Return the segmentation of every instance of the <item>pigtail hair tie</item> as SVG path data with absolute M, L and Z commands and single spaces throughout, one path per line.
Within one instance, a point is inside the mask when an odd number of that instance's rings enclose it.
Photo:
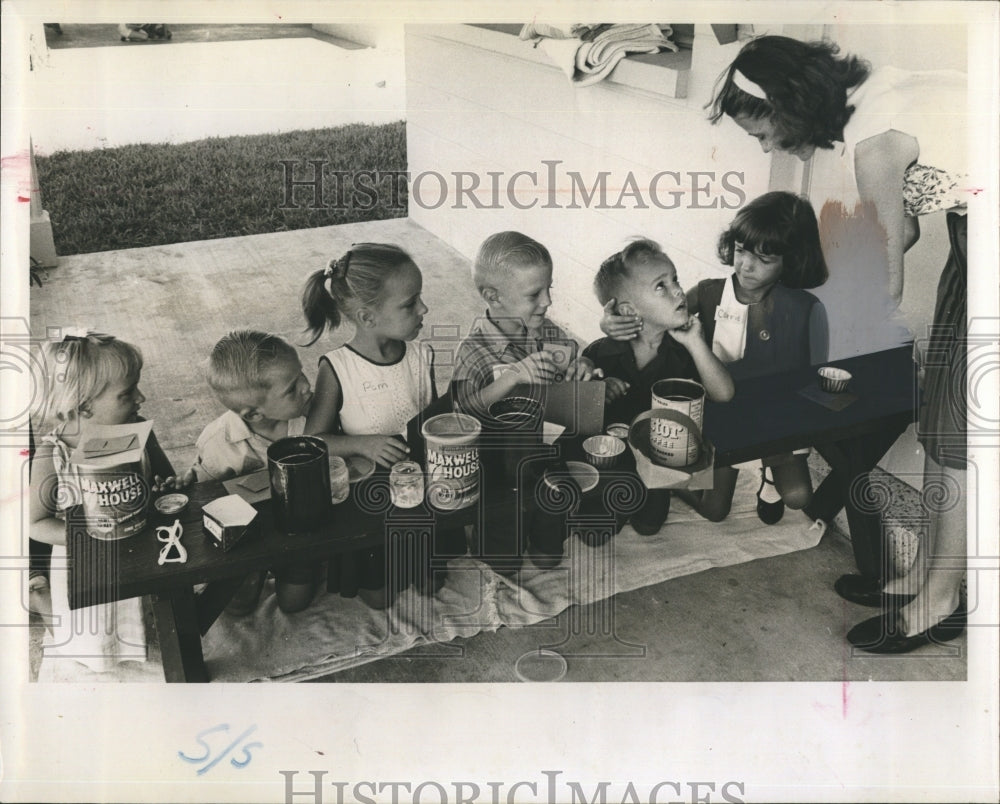
M 342 258 L 331 260 L 324 271 L 324 276 L 327 278 L 341 279 L 346 277 L 351 255 L 349 250 Z

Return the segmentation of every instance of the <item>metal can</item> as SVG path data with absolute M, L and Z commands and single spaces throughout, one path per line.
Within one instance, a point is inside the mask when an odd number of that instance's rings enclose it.
M 392 504 L 399 508 L 413 508 L 422 504 L 424 495 L 424 476 L 419 464 L 412 461 L 403 461 L 394 464 L 390 472 L 390 491 Z
M 653 418 L 650 423 L 650 446 L 654 462 L 671 467 L 682 467 L 695 463 L 698 459 L 700 452 L 697 436 L 689 431 L 687 427 L 667 420 Z M 652 384 L 651 408 L 666 408 L 675 410 L 688 416 L 700 430 L 703 424 L 703 413 L 705 390 L 701 384 L 688 379 L 664 379 Z
M 428 480 L 427 496 L 429 504 L 440 510 L 458 510 L 478 503 L 480 495 L 480 463 L 478 443 L 481 429 L 481 423 L 470 415 L 458 413 L 447 413 L 430 418 L 423 423 L 422 431 L 426 444 L 426 461 Z

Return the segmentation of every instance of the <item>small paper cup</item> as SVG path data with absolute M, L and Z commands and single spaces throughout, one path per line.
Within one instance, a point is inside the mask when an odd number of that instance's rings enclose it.
M 608 435 L 596 435 L 588 438 L 582 443 L 587 462 L 599 469 L 612 468 L 618 461 L 625 449 L 625 442 L 618 438 Z
M 820 385 L 823 390 L 829 393 L 843 393 L 847 388 L 848 384 L 852 377 L 850 373 L 842 369 L 831 367 L 822 367 L 818 372 Z
M 172 493 L 160 497 L 155 501 L 154 506 L 159 513 L 166 515 L 173 515 L 180 512 L 188 503 L 188 496 L 178 493 Z
M 617 422 L 608 425 L 605 431 L 607 435 L 626 441 L 628 439 L 629 429 L 629 425 L 625 423 Z

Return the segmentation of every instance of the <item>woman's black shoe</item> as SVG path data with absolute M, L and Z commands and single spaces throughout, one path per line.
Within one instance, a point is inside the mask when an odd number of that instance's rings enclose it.
M 895 594 L 882 591 L 882 585 L 877 579 L 854 574 L 847 574 L 838 578 L 834 585 L 834 589 L 840 597 L 850 602 L 867 607 L 889 609 L 894 607 L 898 608 L 911 602 L 915 596 L 911 594 Z
M 950 641 L 960 637 L 965 630 L 967 619 L 966 605 L 963 603 L 950 615 L 927 629 L 912 636 L 906 636 L 896 610 L 863 621 L 848 632 L 847 639 L 854 646 L 867 652 L 882 654 L 900 654 L 910 652 L 925 645 Z
M 775 502 L 766 502 L 761 497 L 765 484 L 773 486 L 773 481 L 767 479 L 766 473 L 766 469 L 761 468 L 761 483 L 757 492 L 757 502 L 756 509 L 759 519 L 766 524 L 771 525 L 775 524 L 782 519 L 785 509 L 785 503 L 780 499 Z

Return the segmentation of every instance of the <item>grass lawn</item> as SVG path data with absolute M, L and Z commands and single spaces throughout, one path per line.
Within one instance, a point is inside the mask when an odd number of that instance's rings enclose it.
M 376 188 L 338 193 L 337 172 L 342 171 L 355 178 L 364 171 L 406 171 L 406 138 L 404 121 L 381 125 L 356 125 L 276 134 L 215 138 L 180 144 L 135 145 L 92 151 L 58 152 L 36 159 L 42 198 L 51 218 L 57 253 L 67 255 L 290 230 L 405 216 L 407 212 L 406 182 L 399 180 L 391 193 L 389 179 L 365 178 L 359 184 Z M 311 160 L 323 160 L 323 205 L 315 203 L 313 187 L 295 187 L 286 198 L 286 176 L 300 182 L 314 177 Z

